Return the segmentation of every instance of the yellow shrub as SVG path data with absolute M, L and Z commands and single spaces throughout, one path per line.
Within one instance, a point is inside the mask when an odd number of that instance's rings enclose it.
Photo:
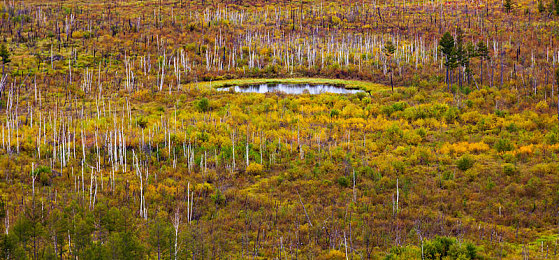
M 263 165 L 256 163 L 250 163 L 248 167 L 246 168 L 246 172 L 249 174 L 254 175 L 258 175 L 262 173 L 264 169 Z
M 330 260 L 331 259 L 338 259 L 343 260 L 341 259 L 346 259 L 345 254 L 338 250 L 331 250 L 326 254 L 318 257 L 318 259 Z
M 489 150 L 489 146 L 483 142 L 474 143 L 462 142 L 458 142 L 460 143 L 448 144 L 444 144 L 440 150 L 441 153 L 446 154 L 453 154 L 458 155 L 463 154 L 468 152 L 471 153 L 477 153 L 484 152 L 488 150 Z
M 479 121 L 479 119 L 483 116 L 477 111 L 473 111 L 471 112 L 467 112 L 461 115 L 462 120 L 466 123 L 475 123 Z
M 76 31 L 72 32 L 72 38 L 83 38 L 84 34 L 82 31 Z
M 525 155 L 529 155 L 533 153 L 534 144 L 533 146 L 533 144 L 529 144 L 531 145 L 523 146 L 519 147 L 515 152 L 516 154 Z
M 548 146 L 549 149 L 555 152 L 559 152 L 559 143 L 557 144 L 556 144 Z
M 545 112 L 549 107 L 546 101 L 541 101 L 536 104 L 536 110 L 540 112 Z
M 482 142 L 478 142 L 480 143 L 470 143 L 468 148 L 470 152 L 475 152 L 479 153 L 480 152 L 484 152 L 488 150 L 489 150 L 489 146 L 486 144 Z

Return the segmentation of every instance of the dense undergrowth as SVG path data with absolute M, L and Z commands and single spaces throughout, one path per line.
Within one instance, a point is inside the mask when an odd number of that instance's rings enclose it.
M 3 231 L 0 240 L 1 258 L 10 259 L 348 259 L 486 259 L 555 258 L 557 254 L 559 190 L 559 129 L 556 111 L 558 93 L 553 72 L 557 57 L 555 33 L 557 26 L 547 8 L 538 12 L 535 3 L 520 2 L 504 11 L 499 0 L 477 9 L 470 3 L 418 3 L 318 1 L 283 2 L 273 1 L 215 2 L 200 1 L 32 2 L 3 3 L 1 27 L 4 50 L 0 49 L 5 74 L 1 79 L 0 215 Z M 215 91 L 216 86 L 272 82 L 327 83 L 368 90 L 354 95 L 243 94 Z M 456 32 L 457 24 L 464 29 L 464 43 L 489 45 L 487 57 L 478 55 L 483 48 L 468 49 L 457 63 L 444 62 L 438 44 L 444 31 Z M 447 57 L 456 58 L 460 45 L 457 40 Z M 396 82 L 394 90 L 388 85 L 392 78 Z

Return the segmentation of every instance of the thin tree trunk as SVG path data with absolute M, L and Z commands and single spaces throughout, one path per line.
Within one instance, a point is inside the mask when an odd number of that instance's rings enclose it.
M 484 58 L 480 59 L 480 85 L 483 86 L 483 59 Z
M 391 69 L 390 79 L 392 91 L 393 93 L 394 91 L 393 76 L 393 73 Z
M 451 88 L 450 84 L 449 75 L 449 69 L 450 68 L 446 67 L 446 78 L 448 91 L 450 92 L 451 91 L 450 87 Z

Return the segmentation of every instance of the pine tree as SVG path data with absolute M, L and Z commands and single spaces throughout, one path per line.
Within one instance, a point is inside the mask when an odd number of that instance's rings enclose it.
M 385 45 L 384 50 L 383 50 L 385 54 L 390 60 L 391 61 L 392 55 L 393 55 L 395 51 L 395 47 L 392 41 L 388 41 Z M 391 66 L 391 62 L 390 62 L 389 67 L 390 76 L 390 80 L 391 84 L 392 92 L 394 91 L 393 78 L 393 71 Z
M 506 12 L 509 13 L 510 13 L 511 9 L 512 11 L 513 5 L 512 0 L 505 0 L 503 6 L 504 7 Z
M 450 70 L 455 68 L 457 63 L 456 60 L 455 43 L 454 39 L 450 33 L 446 31 L 439 42 L 439 44 L 441 51 L 445 57 L 445 61 L 444 64 L 446 68 L 446 81 L 448 85 L 448 89 L 450 92 L 451 85 L 451 81 L 449 75 Z
M 174 238 L 174 233 L 171 224 L 165 220 L 165 215 L 163 212 L 159 212 L 154 220 L 150 225 L 150 229 L 148 241 L 153 251 L 157 252 L 157 260 L 164 259 L 171 259 L 171 254 L 170 250 L 172 242 Z
M 48 234 L 52 237 L 54 246 L 54 250 L 57 255 L 62 259 L 64 254 L 66 251 L 65 246 L 67 243 L 67 233 L 69 229 L 68 217 L 60 210 L 55 208 L 50 215 L 49 218 Z
M 2 197 L 0 197 L 0 219 L 2 219 L 6 217 L 6 211 L 7 213 L 6 204 L 4 201 Z
M 487 46 L 486 46 L 483 41 L 480 41 L 477 43 L 475 56 L 480 58 L 480 85 L 484 84 L 483 83 L 483 64 L 484 60 L 490 60 L 489 53 Z
M 389 41 L 385 44 L 384 51 L 386 54 L 390 55 L 394 54 L 395 50 L 395 46 L 393 45 L 392 41 Z
M 2 44 L 0 47 L 0 57 L 2 60 L 3 66 L 2 70 L 2 74 L 4 74 L 4 69 L 6 64 L 10 62 L 11 62 L 9 50 L 7 48 L 5 44 Z

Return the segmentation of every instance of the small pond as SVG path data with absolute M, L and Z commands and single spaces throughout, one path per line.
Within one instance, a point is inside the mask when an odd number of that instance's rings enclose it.
M 278 92 L 282 92 L 288 94 L 302 94 L 306 93 L 311 94 L 330 93 L 341 94 L 354 94 L 360 92 L 364 92 L 363 90 L 355 89 L 347 89 L 342 86 L 324 85 L 298 84 L 284 84 L 280 83 L 278 84 L 265 84 L 253 85 L 237 86 L 218 88 L 217 91 L 230 91 L 231 87 L 235 92 L 244 93 L 259 93 Z

